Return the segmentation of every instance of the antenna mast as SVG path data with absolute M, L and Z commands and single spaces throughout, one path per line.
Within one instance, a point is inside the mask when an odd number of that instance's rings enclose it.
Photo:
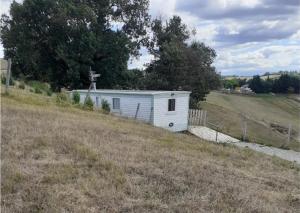
M 100 74 L 96 74 L 96 73 L 94 70 L 93 72 L 90 66 L 89 76 L 90 82 L 91 82 L 89 87 L 88 92 L 85 99 L 84 103 L 86 103 L 87 99 L 90 95 L 90 91 L 92 90 L 96 91 L 96 81 L 99 76 L 100 78 Z

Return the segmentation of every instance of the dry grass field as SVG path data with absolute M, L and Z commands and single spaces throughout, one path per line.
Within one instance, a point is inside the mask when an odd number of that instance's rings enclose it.
M 10 95 L 1 95 L 1 194 L 1 212 L 151 212 L 292 212 L 300 212 L 300 168 L 295 164 L 248 150 L 243 150 L 235 147 L 212 144 L 186 134 L 175 134 L 141 123 L 95 112 L 88 112 L 72 106 L 58 107 L 53 98 L 14 89 Z
M 225 94 L 217 92 L 211 92 L 208 96 L 206 101 L 200 103 L 201 107 L 208 111 L 207 117 L 209 122 L 222 126 L 222 131 L 234 137 L 241 138 L 242 134 L 242 115 L 246 115 L 248 128 L 247 130 L 249 141 L 279 147 L 284 146 L 296 151 L 300 151 L 300 102 L 296 99 L 300 96 L 294 96 L 278 95 L 274 96 L 266 94 L 251 96 L 247 96 L 231 94 Z M 282 134 L 278 131 L 271 128 L 271 124 L 278 124 L 286 128 L 291 124 L 293 129 L 292 131 L 291 142 L 287 145 L 287 134 Z

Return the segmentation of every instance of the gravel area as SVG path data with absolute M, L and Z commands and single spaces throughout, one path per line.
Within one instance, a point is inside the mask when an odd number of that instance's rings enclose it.
M 218 143 L 228 143 L 233 144 L 240 147 L 247 148 L 263 153 L 273 156 L 276 156 L 280 158 L 300 164 L 300 152 L 298 152 L 291 150 L 285 150 L 273 147 L 270 147 L 258 144 L 242 142 L 237 139 L 222 133 L 218 133 L 217 138 L 217 142 L 216 141 L 216 131 L 207 127 L 199 126 L 190 126 L 188 131 L 195 135 L 206 140 L 214 142 Z

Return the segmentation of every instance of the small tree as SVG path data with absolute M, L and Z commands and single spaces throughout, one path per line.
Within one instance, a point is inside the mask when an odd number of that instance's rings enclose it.
M 105 113 L 109 113 L 110 111 L 110 107 L 109 103 L 105 100 L 102 100 L 101 105 L 102 109 Z
M 263 80 L 259 77 L 261 76 L 257 75 L 252 77 L 254 78 L 251 81 L 250 79 L 249 87 L 256 93 L 264 93 L 264 89 Z
M 75 91 L 73 94 L 73 101 L 75 104 L 79 104 L 80 100 L 80 95 L 78 91 Z

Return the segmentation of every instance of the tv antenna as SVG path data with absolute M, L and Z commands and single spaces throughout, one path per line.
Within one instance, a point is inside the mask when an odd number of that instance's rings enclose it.
M 87 99 L 90 95 L 90 91 L 92 90 L 96 91 L 96 82 L 98 77 L 100 77 L 100 74 L 96 74 L 96 73 L 94 70 L 93 72 L 90 66 L 89 75 L 89 79 L 91 83 L 90 84 L 87 95 L 86 94 L 85 102 L 86 104 Z

